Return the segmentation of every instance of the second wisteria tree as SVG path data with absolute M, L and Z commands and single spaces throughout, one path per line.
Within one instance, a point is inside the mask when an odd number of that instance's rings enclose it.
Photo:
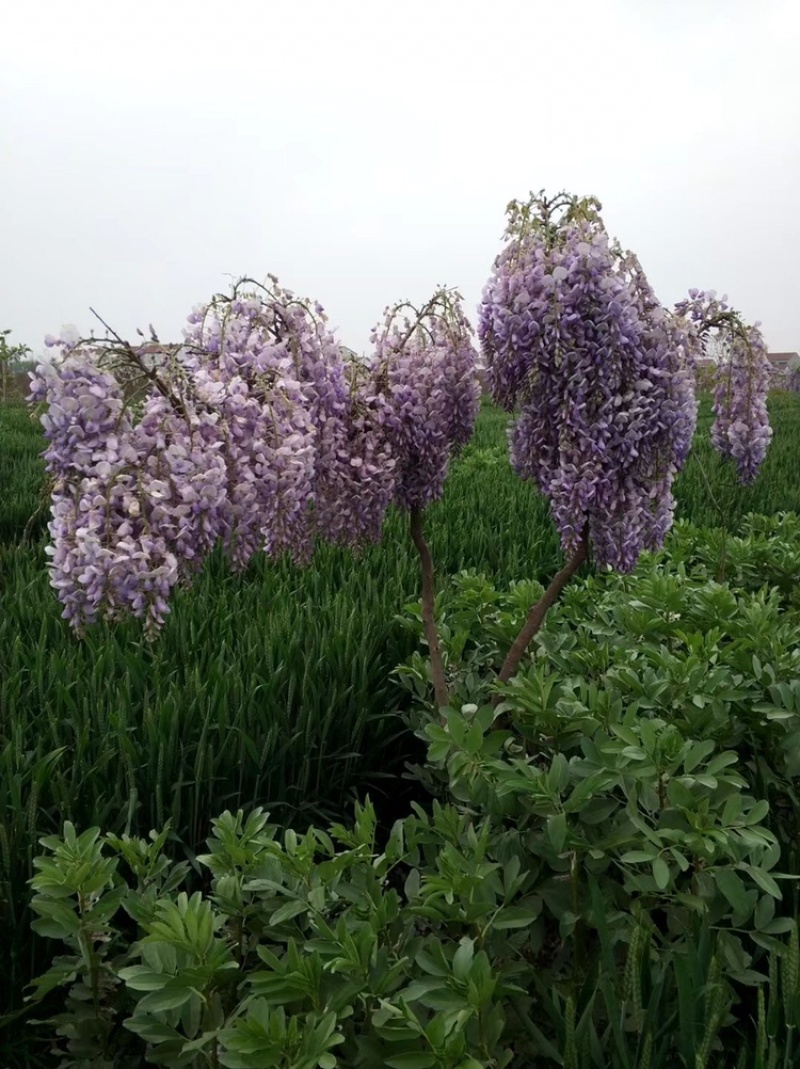
M 598 200 L 562 194 L 551 200 L 541 194 L 509 205 L 506 242 L 483 294 L 478 331 L 488 367 L 488 383 L 494 399 L 518 415 L 510 430 L 511 462 L 521 477 L 533 480 L 548 499 L 568 562 L 530 615 L 501 669 L 500 681 L 509 679 L 553 600 L 590 552 L 597 562 L 625 572 L 633 568 L 642 550 L 658 548 L 671 524 L 674 508 L 672 484 L 689 451 L 697 415 L 688 327 L 661 308 L 636 258 L 612 242 L 603 226 Z
M 711 434 L 713 444 L 723 458 L 729 458 L 735 463 L 740 481 L 747 485 L 755 479 L 765 458 L 772 435 L 767 406 L 772 371 L 765 342 L 758 323 L 748 325 L 738 312 L 729 306 L 726 294 L 717 299 L 716 292 L 691 289 L 688 298 L 675 305 L 675 312 L 690 323 L 695 354 L 700 355 L 713 347 L 715 355 L 713 378 L 713 405 L 715 418 Z
M 674 519 L 673 481 L 687 459 L 696 423 L 695 369 L 711 332 L 722 336 L 726 346 L 715 377 L 713 442 L 722 455 L 735 459 L 742 482 L 753 481 L 771 440 L 766 403 L 770 369 L 761 333 L 711 294 L 694 291 L 670 313 L 660 305 L 636 257 L 608 238 L 596 199 L 561 194 L 550 200 L 542 193 L 509 205 L 505 246 L 496 260 L 480 307 L 479 336 L 487 363 L 489 388 L 496 401 L 517 415 L 510 431 L 511 461 L 519 475 L 535 482 L 547 499 L 568 560 L 539 603 L 533 607 L 499 674 L 502 683 L 511 677 L 550 605 L 590 552 L 597 562 L 625 572 L 633 568 L 642 550 L 659 548 Z

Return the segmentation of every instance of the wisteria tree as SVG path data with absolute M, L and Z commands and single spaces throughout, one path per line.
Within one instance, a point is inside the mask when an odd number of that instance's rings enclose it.
M 422 561 L 424 614 L 439 699 L 448 700 L 433 618 L 433 566 L 422 528 L 423 509 L 441 495 L 452 453 L 470 437 L 480 402 L 472 334 L 457 294 L 441 289 L 419 312 L 404 304 L 388 310 L 382 327 L 373 333 L 375 352 L 370 362 L 359 361 L 333 338 L 322 306 L 298 299 L 271 275 L 267 286 L 246 278 L 191 313 L 182 346 L 161 346 L 151 329 L 154 344 L 134 347 L 108 328 L 107 339 L 48 338 L 61 357 L 36 368 L 30 401 L 47 403 L 42 419 L 48 446 L 44 457 L 53 480 L 50 572 L 67 618 L 79 633 L 101 616 L 112 621 L 128 614 L 141 617 L 151 638 L 162 625 L 173 586 L 188 581 L 214 546 L 221 542 L 232 568 L 242 570 L 256 553 L 288 554 L 299 563 L 308 563 L 318 538 L 355 549 L 379 538 L 392 501 L 409 513 L 411 532 Z
M 53 479 L 50 569 L 66 617 L 79 633 L 98 618 L 142 617 L 150 637 L 162 626 L 174 585 L 188 582 L 213 547 L 221 543 L 232 567 L 242 570 L 258 551 L 308 562 L 319 539 L 355 549 L 380 538 L 391 503 L 407 514 L 422 573 L 422 614 L 438 708 L 450 702 L 434 616 L 435 571 L 423 528 L 424 510 L 442 494 L 451 457 L 471 437 L 480 397 L 472 332 L 457 293 L 441 288 L 419 309 L 405 302 L 389 308 L 373 331 L 371 359 L 359 360 L 336 341 L 320 304 L 299 299 L 270 275 L 265 285 L 246 279 L 191 312 L 182 345 L 161 346 L 151 327 L 152 346 L 131 345 L 109 329 L 103 341 L 70 335 L 48 341 L 61 358 L 37 368 L 30 400 L 45 403 L 46 464 Z M 509 205 L 505 241 L 480 305 L 479 333 L 492 397 L 517 416 L 510 430 L 511 464 L 547 496 L 567 561 L 525 621 L 500 670 L 499 681 L 507 682 L 562 589 L 590 554 L 598 564 L 629 572 L 643 550 L 659 548 L 674 518 L 673 481 L 686 460 L 696 423 L 695 363 L 713 332 L 724 337 L 727 355 L 716 385 L 714 442 L 737 461 L 743 479 L 753 478 L 770 438 L 765 403 L 765 352 L 760 333 L 710 294 L 694 292 L 671 313 L 659 304 L 637 258 L 608 237 L 596 198 L 538 195 Z
M 54 480 L 51 524 L 51 578 L 65 607 L 64 614 L 79 632 L 100 615 L 112 620 L 128 613 L 143 617 L 150 635 L 162 625 L 171 589 L 181 580 L 188 580 L 212 547 L 220 541 L 233 568 L 242 569 L 258 549 L 307 561 L 316 534 L 352 543 L 378 534 L 393 491 L 390 459 L 370 453 L 378 403 L 351 377 L 321 308 L 298 300 L 272 278 L 267 288 L 245 281 L 191 313 L 183 346 L 132 346 L 111 332 L 106 340 L 48 339 L 62 359 L 40 366 L 32 378 L 31 401 L 48 403 L 42 419 L 48 443 L 45 459 Z M 334 486 L 346 484 L 353 493 L 339 493 L 345 512 L 334 516 L 326 504 Z
M 728 305 L 727 294 L 718 299 L 715 290 L 706 291 L 691 289 L 688 298 L 676 304 L 675 311 L 690 327 L 695 353 L 698 357 L 712 349 L 714 362 L 713 391 L 714 422 L 711 433 L 712 443 L 723 458 L 729 458 L 735 462 L 740 481 L 745 485 L 753 482 L 766 455 L 772 434 L 767 406 L 772 371 L 759 322 L 749 326 L 740 314 Z
M 372 380 L 387 403 L 387 436 L 396 465 L 395 503 L 409 515 L 410 533 L 420 558 L 422 574 L 422 622 L 429 651 L 436 704 L 440 708 L 448 706 L 449 696 L 435 618 L 435 581 L 433 561 L 423 530 L 423 514 L 426 507 L 441 497 L 452 455 L 470 440 L 479 409 L 481 391 L 476 368 L 477 353 L 473 344 L 472 330 L 462 310 L 459 294 L 441 288 L 419 311 L 406 301 L 386 310 L 383 323 L 373 329 L 372 342 L 375 348 L 371 366 Z
M 479 335 L 486 362 L 489 389 L 497 402 L 518 415 L 510 431 L 511 464 L 521 477 L 532 480 L 546 496 L 568 560 L 538 603 L 533 606 L 501 669 L 500 682 L 510 679 L 547 611 L 590 552 L 597 562 L 625 572 L 633 568 L 642 550 L 659 548 L 673 520 L 672 484 L 688 453 L 696 421 L 690 330 L 660 306 L 636 258 L 610 240 L 600 216 L 601 205 L 594 197 L 580 198 L 563 193 L 550 200 L 542 193 L 509 205 L 505 243 L 483 295 L 479 319 Z

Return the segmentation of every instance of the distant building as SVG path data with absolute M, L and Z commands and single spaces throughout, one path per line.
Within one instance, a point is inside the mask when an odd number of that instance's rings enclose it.
M 774 369 L 779 370 L 787 370 L 796 362 L 800 362 L 800 355 L 796 352 L 775 352 L 768 354 L 768 358 Z

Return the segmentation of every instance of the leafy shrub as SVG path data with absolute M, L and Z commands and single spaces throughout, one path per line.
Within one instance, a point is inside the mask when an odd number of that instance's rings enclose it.
M 37 997 L 49 1006 L 66 986 L 66 1004 L 50 1020 L 61 1035 L 62 1065 L 139 1065 L 142 1057 L 162 1065 L 392 1066 L 448 1069 L 531 1064 L 589 1069 L 760 1067 L 797 1064 L 793 1038 L 800 996 L 794 878 L 797 874 L 795 808 L 786 802 L 794 789 L 800 644 L 792 591 L 771 581 L 792 571 L 793 516 L 769 522 L 752 517 L 731 558 L 737 586 L 714 581 L 717 560 L 702 533 L 683 525 L 664 554 L 646 559 L 631 578 L 602 573 L 570 588 L 536 639 L 533 655 L 493 706 L 492 669 L 536 591 L 526 583 L 502 592 L 476 573 L 460 574 L 440 597 L 443 648 L 456 704 L 444 721 L 431 709 L 426 661 L 418 654 L 399 669 L 399 678 L 418 695 L 414 721 L 428 742 L 428 781 L 439 797 L 381 834 L 371 804 L 358 808 L 354 826 L 281 834 L 262 812 L 220 816 L 198 865 L 206 877 L 203 891 L 168 857 L 168 832 L 144 841 L 66 828 L 64 839 L 46 838 L 33 883 L 39 933 L 66 942 L 68 951 L 37 984 Z
M 357 810 L 354 826 L 279 837 L 263 812 L 225 814 L 215 822 L 208 853 L 197 860 L 213 875 L 208 896 L 178 891 L 184 872 L 164 859 L 165 831 L 146 842 L 65 828 L 64 840 L 48 839 L 33 882 L 39 930 L 66 943 L 68 950 L 37 983 L 37 998 L 66 985 L 66 1008 L 50 1022 L 61 1038 L 62 1066 L 139 1066 L 144 1050 L 150 1063 L 171 1066 L 282 1066 L 293 1069 L 342 1066 L 461 1069 L 518 1064 L 585 1066 L 727 1065 L 737 997 L 724 945 L 709 924 L 694 922 L 685 945 L 664 944 L 644 910 L 633 921 L 627 947 L 621 948 L 609 930 L 608 905 L 593 884 L 591 910 L 600 950 L 592 963 L 551 983 L 541 967 L 542 944 L 536 927 L 547 905 L 511 841 L 485 818 L 476 823 L 452 806 L 435 805 L 431 817 L 420 812 L 397 825 L 382 852 L 375 847 L 375 812 L 369 804 Z M 743 1046 L 739 1065 L 758 1065 L 759 1046 L 780 1049 L 797 1016 L 797 927 L 791 924 L 788 942 L 774 939 L 764 975 L 750 970 L 744 980 L 759 985 L 756 1043 Z

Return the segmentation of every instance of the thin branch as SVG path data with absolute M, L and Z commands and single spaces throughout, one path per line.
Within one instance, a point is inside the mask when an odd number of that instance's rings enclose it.
M 95 309 L 90 306 L 90 311 L 105 328 L 110 335 L 121 345 L 128 349 L 133 348 L 104 320 Z
M 128 356 L 145 377 L 153 384 L 158 391 L 180 414 L 189 423 L 189 416 L 182 398 L 176 397 L 164 383 L 155 370 L 147 367 L 134 347 L 126 341 L 99 315 L 94 308 L 90 307 L 92 313 L 106 329 L 113 338 L 125 351 Z M 182 347 L 178 346 L 176 351 Z
M 440 710 L 449 706 L 449 695 L 435 618 L 435 580 L 432 556 L 424 536 L 422 510 L 412 509 L 410 513 L 410 533 L 420 558 L 422 574 L 422 616 L 424 632 L 429 648 L 436 704 Z
M 564 588 L 588 556 L 588 532 L 585 531 L 573 556 L 557 574 L 538 602 L 530 610 L 523 626 L 513 643 L 504 662 L 498 677 L 499 683 L 507 683 L 516 672 L 523 656 L 534 636 L 541 628 L 548 610 L 556 601 Z M 497 694 L 494 704 L 498 705 L 502 697 Z

